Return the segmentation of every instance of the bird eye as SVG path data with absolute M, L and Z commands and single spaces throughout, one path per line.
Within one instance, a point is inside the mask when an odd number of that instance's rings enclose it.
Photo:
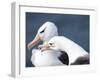
M 50 46 L 54 45 L 52 44 L 54 43 L 49 43 Z
M 44 31 L 44 30 L 40 32 L 41 33 L 45 32 Z
M 41 33 L 43 33 L 44 32 L 46 28 L 40 32 Z

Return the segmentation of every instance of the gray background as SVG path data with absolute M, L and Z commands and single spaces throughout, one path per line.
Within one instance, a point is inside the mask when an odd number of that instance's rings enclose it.
M 32 64 L 30 60 L 32 53 L 32 49 L 37 47 L 34 47 L 30 50 L 27 49 L 27 44 L 31 41 L 32 41 L 36 34 L 40 26 L 47 21 L 50 21 L 55 23 L 58 28 L 59 35 L 65 36 L 70 39 L 77 43 L 78 44 L 82 47 L 87 51 L 89 52 L 89 15 L 81 15 L 77 14 L 79 15 L 71 14 L 53 14 L 49 13 L 51 14 L 47 13 L 36 13 L 26 12 L 26 16 L 25 14 L 26 18 L 26 57 L 25 55 L 26 59 L 26 67 L 32 67 Z M 39 44 L 42 43 L 41 41 Z

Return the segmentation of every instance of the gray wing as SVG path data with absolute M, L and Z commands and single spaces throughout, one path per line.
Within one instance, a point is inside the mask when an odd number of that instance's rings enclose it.
M 69 65 L 69 58 L 66 52 L 62 51 L 59 52 L 63 53 L 59 56 L 61 57 L 58 57 L 61 62 L 66 65 Z
M 81 65 L 86 64 L 90 64 L 90 55 L 88 53 L 87 55 L 80 57 L 75 60 L 76 61 L 70 64 L 72 65 Z

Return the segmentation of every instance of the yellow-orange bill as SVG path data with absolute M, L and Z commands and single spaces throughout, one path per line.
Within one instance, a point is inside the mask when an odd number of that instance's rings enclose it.
M 32 46 L 34 46 L 40 41 L 40 37 L 41 36 L 37 35 L 36 36 L 28 45 L 28 49 L 32 48 Z

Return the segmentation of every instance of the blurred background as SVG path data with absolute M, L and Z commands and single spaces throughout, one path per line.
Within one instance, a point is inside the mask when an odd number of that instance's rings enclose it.
M 26 12 L 26 57 L 25 55 L 26 59 L 26 67 L 33 67 L 33 66 L 30 60 L 31 59 L 32 51 L 33 48 L 37 48 L 37 46 L 35 46 L 30 50 L 28 50 L 27 45 L 29 42 L 33 40 L 36 35 L 38 30 L 42 25 L 43 24 L 47 21 L 51 21 L 51 22 L 55 23 L 56 27 L 57 25 L 59 35 L 62 36 L 64 36 L 72 40 L 78 44 L 82 47 L 87 51 L 89 52 L 89 15 L 81 15 L 77 14 L 79 15 L 73 14 L 58 14 L 40 13 Z M 40 44 L 43 42 L 38 43 Z

